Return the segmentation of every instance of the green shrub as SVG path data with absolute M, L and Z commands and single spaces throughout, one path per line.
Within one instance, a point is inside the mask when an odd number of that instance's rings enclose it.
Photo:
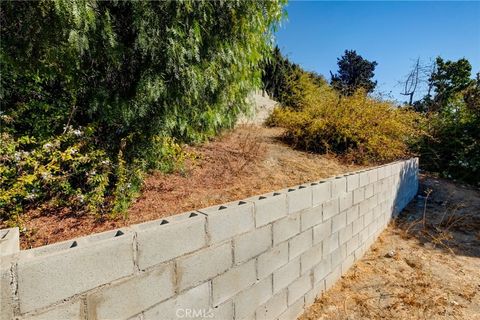
M 285 138 L 296 147 L 316 152 L 340 154 L 349 160 L 359 163 L 389 161 L 410 155 L 409 144 L 416 140 L 421 134 L 422 117 L 413 111 L 401 108 L 397 108 L 391 103 L 368 97 L 364 92 L 358 91 L 351 96 L 341 96 L 328 85 L 318 86 L 314 84 L 308 74 L 301 74 L 295 85 L 295 94 L 291 96 L 294 107 L 282 107 L 276 109 L 268 121 L 272 125 L 278 125 L 285 128 Z

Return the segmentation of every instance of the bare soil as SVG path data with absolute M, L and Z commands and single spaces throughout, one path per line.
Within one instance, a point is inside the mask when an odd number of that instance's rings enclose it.
M 419 196 L 404 211 L 395 222 L 388 227 L 362 259 L 357 262 L 330 290 L 301 316 L 300 320 L 341 319 L 480 319 L 480 191 L 447 181 L 423 176 Z
M 25 215 L 25 229 L 21 234 L 21 245 L 23 249 L 36 247 L 94 233 L 169 216 L 183 212 L 219 204 L 300 184 L 359 169 L 360 167 L 346 164 L 333 156 L 315 154 L 294 150 L 280 140 L 282 129 L 246 125 L 242 125 L 203 145 L 188 148 L 188 151 L 196 155 L 196 160 L 187 164 L 186 171 L 172 174 L 153 173 L 147 177 L 140 196 L 132 205 L 125 217 L 114 219 L 99 219 L 93 216 L 75 212 L 68 208 L 54 210 L 48 214 L 40 210 L 33 210 Z

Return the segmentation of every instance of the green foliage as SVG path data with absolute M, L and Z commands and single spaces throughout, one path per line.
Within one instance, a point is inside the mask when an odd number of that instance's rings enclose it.
M 410 155 L 409 144 L 414 141 L 423 133 L 421 129 L 422 117 L 412 110 L 396 108 L 393 104 L 368 97 L 364 91 L 358 91 L 349 96 L 340 95 L 336 90 L 327 85 L 317 86 L 311 76 L 307 74 L 302 74 L 296 83 L 295 107 L 277 108 L 269 120 L 270 124 L 274 124 L 286 128 L 285 138 L 295 146 L 304 149 L 324 153 L 333 153 L 342 155 L 349 160 L 359 163 L 389 161 Z
M 374 71 L 377 64 L 375 61 L 371 62 L 365 59 L 353 50 L 346 50 L 343 56 L 337 59 L 338 70 L 338 74 L 331 74 L 331 85 L 344 95 L 350 95 L 361 88 L 368 93 L 372 92 L 376 86 L 377 82 L 371 80 L 374 76 Z
M 428 135 L 421 140 L 417 147 L 421 155 L 421 164 L 426 170 L 438 172 L 445 177 L 459 179 L 475 185 L 480 183 L 480 75 L 475 79 L 471 79 L 471 65 L 465 58 L 457 61 L 446 61 L 437 57 L 435 69 L 429 80 L 429 84 L 434 90 L 434 96 L 427 95 L 423 100 L 416 103 L 418 108 L 425 111 L 428 119 Z
M 87 151 L 78 151 L 85 157 L 104 158 L 112 163 L 106 184 L 89 207 L 101 206 L 102 199 L 113 196 L 120 204 L 117 208 L 123 209 L 139 187 L 142 171 L 163 166 L 149 157 L 158 146 L 157 137 L 172 137 L 181 142 L 195 142 L 204 140 L 233 125 L 238 115 L 249 108 L 246 97 L 252 89 L 260 86 L 261 75 L 258 67 L 270 52 L 272 35 L 276 23 L 282 16 L 283 1 L 134 1 L 57 0 L 53 1 L 21 2 L 11 1 L 1 3 L 0 20 L 1 24 L 0 67 L 2 71 L 0 95 L 2 110 L 1 131 L 17 152 L 41 150 L 40 146 L 64 139 L 68 128 L 91 128 Z M 22 211 L 23 198 L 32 183 L 11 197 L 2 204 L 10 209 L 3 210 L 3 216 L 11 216 L 14 205 L 16 212 Z M 6 185 L 14 185 L 21 173 L 10 167 L 9 181 L 1 180 Z M 69 182 L 76 191 L 65 191 L 66 196 L 92 188 Z M 34 156 L 38 162 L 51 161 L 50 155 Z M 22 142 L 23 137 L 30 137 L 33 141 L 28 150 Z M 76 175 L 77 166 L 72 164 L 71 171 L 57 174 Z M 67 152 L 65 148 L 63 143 L 58 152 Z M 10 166 L 12 162 L 5 162 L 4 167 Z M 35 169 L 31 169 L 32 174 L 37 176 Z

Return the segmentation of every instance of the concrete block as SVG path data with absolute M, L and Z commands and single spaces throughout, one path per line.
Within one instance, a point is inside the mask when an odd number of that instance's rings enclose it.
M 331 180 L 332 188 L 332 197 L 333 199 L 338 197 L 344 193 L 348 192 L 347 191 L 347 181 L 346 177 L 342 176 L 338 177 L 335 177 L 337 178 Z
M 144 312 L 144 320 L 156 320 L 160 319 L 165 320 L 175 320 L 185 318 L 212 318 L 215 313 L 215 309 L 212 309 L 209 304 L 210 294 L 210 285 L 208 282 L 193 288 L 173 298 L 156 305 Z
M 324 221 L 328 220 L 329 219 L 335 215 L 339 213 L 339 201 L 338 199 L 334 199 L 329 201 L 328 201 L 323 204 L 323 217 Z
M 54 303 L 99 286 L 130 275 L 134 273 L 133 244 L 133 233 L 125 230 L 121 233 L 116 230 L 95 235 L 95 242 L 90 239 L 83 239 L 68 241 L 60 244 L 22 251 L 18 263 L 18 291 L 20 302 L 20 311 L 23 313 L 48 306 Z
M 140 269 L 144 270 L 149 267 L 159 264 L 177 257 L 197 250 L 207 245 L 207 239 L 205 229 L 205 216 L 199 213 L 186 213 L 167 219 L 148 222 L 133 226 L 133 228 L 137 233 L 138 257 L 138 264 Z
M 275 294 L 279 292 L 290 284 L 296 279 L 300 277 L 300 259 L 298 258 L 291 261 L 287 264 L 277 270 L 273 274 L 273 293 Z
M 258 279 L 261 279 L 271 274 L 276 270 L 277 270 L 288 262 L 288 243 L 284 242 L 261 255 L 257 259 Z
M 305 307 L 308 307 L 312 305 L 316 300 L 316 299 L 320 299 L 325 291 L 325 281 L 321 281 L 313 285 L 313 289 L 308 292 L 305 296 Z
M 14 271 L 15 257 L 11 255 L 10 256 L 2 257 L 0 260 L 0 320 L 9 320 L 14 318 L 14 310 L 15 306 L 14 295 Z
M 25 320 L 54 320 L 58 319 L 59 320 L 63 319 L 74 320 L 78 320 L 85 319 L 84 312 L 82 309 L 82 301 L 78 299 L 77 300 L 56 306 L 44 312 L 38 314 L 30 315 L 25 316 L 20 319 Z
M 238 294 L 234 299 L 235 319 L 242 319 L 251 314 L 254 314 L 257 308 L 261 305 L 265 303 L 273 296 L 272 291 L 272 275 L 256 283 L 252 286 Z
M 308 209 L 301 213 L 301 231 L 303 231 L 316 225 L 321 223 L 323 219 L 322 206 L 323 205 L 319 205 Z
M 377 179 L 380 180 L 385 178 L 386 177 L 386 173 L 385 166 L 381 166 L 377 168 Z
M 343 244 L 333 251 L 331 253 L 331 264 L 333 268 L 341 264 L 346 256 L 346 246 L 347 245 Z
M 278 318 L 278 320 L 288 320 L 297 319 L 297 317 L 301 315 L 304 311 L 304 301 L 303 297 L 302 297 L 288 307 L 288 309 L 281 314 Z
M 301 274 L 304 274 L 308 272 L 316 265 L 322 260 L 323 248 L 323 246 L 321 242 L 313 247 L 303 254 L 302 254 L 300 258 L 301 264 Z
M 373 220 L 374 216 L 373 218 L 373 210 L 370 210 L 366 212 L 364 216 L 364 221 L 365 225 L 369 225 Z
M 365 199 L 367 199 L 371 198 L 374 194 L 374 185 L 372 184 L 367 184 L 369 185 L 365 186 Z
M 359 207 L 360 206 L 356 205 L 347 210 L 347 224 L 350 224 L 358 218 L 359 214 Z
M 230 300 L 212 309 L 212 315 L 211 319 L 220 320 L 233 320 L 234 318 L 234 311 L 233 300 Z
M 288 213 L 291 214 L 312 207 L 312 190 L 310 186 L 301 185 L 297 187 L 287 189 L 287 201 Z
M 377 181 L 378 179 L 378 169 L 372 169 L 368 171 L 369 177 L 369 183 L 371 184 Z
M 158 303 L 175 295 L 174 278 L 174 269 L 173 262 L 164 266 L 157 267 L 150 271 L 135 275 L 127 279 L 105 287 L 98 291 L 87 295 L 87 307 L 89 319 L 112 319 L 129 318 L 153 306 Z
M 353 203 L 353 192 L 350 192 L 340 195 L 339 200 L 339 211 L 344 211 L 352 207 Z
M 326 256 L 323 260 L 321 260 L 319 264 L 316 265 L 313 271 L 314 281 L 314 283 L 318 283 L 325 279 L 332 269 L 331 264 L 331 257 L 329 254 L 327 258 Z
M 363 187 L 361 188 L 355 189 L 353 192 L 353 204 L 357 204 L 361 202 L 365 199 L 365 188 Z
M 317 206 L 332 199 L 331 187 L 331 183 L 330 179 L 325 181 L 321 181 L 314 183 L 311 184 L 312 194 L 312 204 L 313 206 Z
M 346 226 L 346 216 L 347 216 L 346 212 L 341 212 L 333 217 L 332 220 L 332 233 L 334 233 L 340 230 Z
M 226 271 L 232 266 L 232 250 L 230 242 L 221 245 L 207 248 L 193 253 L 177 260 L 177 282 L 179 290 L 182 291 L 187 288 L 195 286 Z
M 364 216 L 357 218 L 358 219 L 354 221 L 352 225 L 353 226 L 352 231 L 352 235 L 358 234 L 358 233 L 364 229 Z
M 246 261 L 264 252 L 272 247 L 272 243 L 273 239 L 272 234 L 272 225 L 268 225 L 261 228 L 257 229 L 245 234 L 238 236 L 233 240 L 234 246 L 234 253 L 235 263 L 238 264 Z
M 273 244 L 275 245 L 286 240 L 287 240 L 300 233 L 300 212 L 290 215 L 280 220 L 275 221 L 273 224 Z
M 274 320 L 287 309 L 287 290 L 283 290 L 273 296 L 270 300 L 268 300 L 266 304 L 259 307 L 256 311 L 256 320 Z
M 245 201 L 252 202 L 254 203 L 254 207 L 255 225 L 257 228 L 268 224 L 281 218 L 286 216 L 288 212 L 287 209 L 287 197 L 285 193 L 277 192 L 271 193 L 246 199 Z
M 345 243 L 352 238 L 353 228 L 353 224 L 348 224 L 347 226 L 339 230 L 339 244 L 341 245 Z
M 212 280 L 213 302 L 214 306 L 217 306 L 251 285 L 256 282 L 257 277 L 256 276 L 255 260 L 250 260 L 250 261 L 229 270 L 223 274 L 218 276 Z
M 352 173 L 354 174 L 350 174 L 346 177 L 347 181 L 347 192 L 351 192 L 359 187 L 360 180 L 358 174 Z
M 19 231 L 18 227 L 14 227 L 16 228 L 1 229 L 0 232 L 0 257 L 1 257 L 17 253 L 20 251 Z
M 354 256 L 353 254 L 345 257 L 342 262 L 341 265 L 342 274 L 345 274 L 353 265 L 355 261 Z
M 297 257 L 312 247 L 313 241 L 313 229 L 309 229 L 305 231 L 296 236 L 289 240 L 289 260 L 293 260 L 296 256 Z
M 288 286 L 288 304 L 289 306 L 293 304 L 299 299 L 305 295 L 306 293 L 312 289 L 312 278 L 311 274 L 305 274 L 296 280 Z
M 341 272 L 341 265 L 336 266 L 338 267 L 332 269 L 332 270 L 325 278 L 325 286 L 326 290 L 330 289 L 341 277 L 342 273 Z
M 333 251 L 339 247 L 339 233 L 337 232 L 335 233 L 333 233 L 329 236 L 323 240 L 323 248 L 322 248 L 324 256 L 329 254 Z
M 320 243 L 323 240 L 330 236 L 332 232 L 331 231 L 331 219 L 329 219 L 329 220 L 317 225 L 313 228 L 313 243 L 316 244 Z
M 253 214 L 254 204 L 246 201 L 239 201 L 200 210 L 200 212 L 205 213 L 207 216 L 208 236 L 209 234 L 210 243 L 217 243 L 254 229 L 255 224 Z
M 361 259 L 366 251 L 366 246 L 364 244 L 360 244 L 360 246 L 355 250 L 354 255 L 355 261 L 357 261 Z
M 347 255 L 349 255 L 353 254 L 356 249 L 360 246 L 359 236 L 357 235 L 355 235 L 348 241 L 346 245 L 347 251 Z
M 370 183 L 369 180 L 369 175 L 368 171 L 364 171 L 359 173 L 359 187 L 362 187 L 368 185 Z

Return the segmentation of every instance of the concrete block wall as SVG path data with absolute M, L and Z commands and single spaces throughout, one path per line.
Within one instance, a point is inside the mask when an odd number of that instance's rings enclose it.
M 0 242 L 1 259 L 0 264 L 0 319 L 186 319 L 294 319 L 320 295 L 329 288 L 359 259 L 385 227 L 393 216 L 397 215 L 416 194 L 418 186 L 418 159 L 411 159 L 290 188 L 234 202 L 182 214 L 125 228 L 92 235 L 25 251 L 14 250 L 10 241 Z

